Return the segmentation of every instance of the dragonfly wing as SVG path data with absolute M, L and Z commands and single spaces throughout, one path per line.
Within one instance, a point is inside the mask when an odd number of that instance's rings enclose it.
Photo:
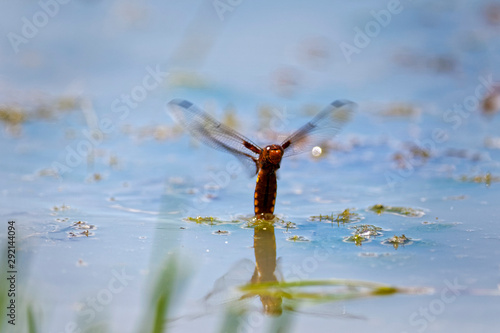
M 236 157 L 246 166 L 252 170 L 252 174 L 256 174 L 258 170 L 257 159 L 257 155 L 262 149 L 245 137 L 232 129 L 224 125 L 190 102 L 182 99 L 174 99 L 167 104 L 170 116 L 184 128 L 194 137 L 200 141 L 215 149 L 231 153 Z
M 336 100 L 326 107 L 309 122 L 285 139 L 281 145 L 284 149 L 284 157 L 301 153 L 307 151 L 311 151 L 313 147 L 322 141 L 333 138 L 340 130 L 344 123 L 348 122 L 352 116 L 356 105 L 355 103 L 347 100 Z

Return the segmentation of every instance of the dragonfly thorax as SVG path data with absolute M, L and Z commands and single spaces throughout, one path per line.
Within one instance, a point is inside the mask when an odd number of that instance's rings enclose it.
M 272 144 L 274 145 L 269 145 L 264 148 L 262 154 L 264 158 L 263 158 L 266 162 L 279 166 L 280 163 L 283 156 L 283 149 L 280 145 Z

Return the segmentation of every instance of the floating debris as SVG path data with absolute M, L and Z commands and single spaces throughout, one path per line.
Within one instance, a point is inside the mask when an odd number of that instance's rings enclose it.
M 412 243 L 413 243 L 411 239 L 402 234 L 403 235 L 399 236 L 396 235 L 392 237 L 385 240 L 382 244 L 390 244 L 397 250 L 400 245 L 408 245 Z
M 101 181 L 103 178 L 103 176 L 99 173 L 94 173 L 86 179 L 87 184 L 88 183 L 92 183 Z
M 420 209 L 416 209 L 407 207 L 398 207 L 386 206 L 381 204 L 377 204 L 375 205 L 370 207 L 367 209 L 379 215 L 383 213 L 389 213 L 402 216 L 413 217 L 421 217 L 425 215 L 424 211 Z
M 381 231 L 382 229 L 383 228 L 379 227 L 373 225 L 363 224 L 364 225 L 353 226 L 349 228 L 354 229 L 354 234 L 357 234 L 364 237 L 376 237 L 382 235 Z
M 199 216 L 194 218 L 192 217 L 188 217 L 184 219 L 185 221 L 190 222 L 194 222 L 198 224 L 216 225 L 225 224 L 230 224 L 239 223 L 242 221 L 235 220 L 227 221 L 221 220 L 215 217 L 208 216 L 206 217 Z
M 71 207 L 64 204 L 60 206 L 54 206 L 52 209 L 52 211 L 56 212 L 69 210 L 70 208 Z
M 486 95 L 482 102 L 481 109 L 482 107 L 483 114 L 487 116 L 491 116 L 500 111 L 500 86 L 498 85 L 493 88 L 491 92 Z
M 454 196 L 448 196 L 443 198 L 444 201 L 455 201 L 464 200 L 468 198 L 466 195 L 458 195 Z
M 488 4 L 484 8 L 483 12 L 484 18 L 487 23 L 492 25 L 495 26 L 499 26 L 500 24 L 500 4 L 492 2 Z
M 96 229 L 95 225 L 88 224 L 87 222 L 83 221 L 75 221 L 72 226 L 77 229 L 86 230 L 92 230 Z
M 353 211 L 355 211 L 355 209 L 345 209 L 344 211 L 336 215 L 332 213 L 331 215 L 327 215 L 311 216 L 310 219 L 312 221 L 326 221 L 335 222 L 339 225 L 342 224 L 359 222 L 364 218 L 357 213 Z
M 69 96 L 60 97 L 48 100 L 24 101 L 21 103 L 12 102 L 9 104 L 0 105 L 0 121 L 6 124 L 7 126 L 13 134 L 19 134 L 21 130 L 21 125 L 30 120 L 45 119 L 53 119 L 60 113 L 70 111 L 79 108 L 80 102 L 78 98 Z
M 358 234 L 353 234 L 355 235 L 349 236 L 344 238 L 344 242 L 354 242 L 356 246 L 361 246 L 363 242 L 370 240 L 368 239 L 370 238 L 364 237 Z
M 356 246 L 361 246 L 363 242 L 369 241 L 372 238 L 382 235 L 381 231 L 382 228 L 373 225 L 363 224 L 365 225 L 353 226 L 349 228 L 354 230 L 353 235 L 344 238 L 344 242 L 354 242 Z
M 435 217 L 435 221 L 424 221 L 421 223 L 425 225 L 430 224 L 435 224 L 439 222 L 440 222 L 438 217 Z
M 153 139 L 157 141 L 163 141 L 171 139 L 176 137 L 180 135 L 183 131 L 178 126 L 156 125 L 148 125 L 140 127 L 130 127 L 126 129 L 126 135 L 133 137 L 139 140 L 146 140 Z
M 27 118 L 26 112 L 17 107 L 12 107 L 9 106 L 5 107 L 0 107 L 0 121 L 2 121 L 7 124 L 11 126 L 16 126 L 24 122 Z
M 330 64 L 332 56 L 331 51 L 329 45 L 329 41 L 321 37 L 313 37 L 305 40 L 300 43 L 298 53 L 298 59 L 302 65 L 307 66 L 307 68 L 314 70 L 318 70 L 322 71 Z
M 401 152 L 397 152 L 391 157 L 396 163 L 397 168 L 402 169 L 407 169 L 416 166 L 420 166 L 425 164 L 431 156 L 431 152 L 427 149 L 425 149 L 413 144 L 407 146 L 405 151 Z
M 50 177 L 59 178 L 59 173 L 55 170 L 51 168 L 44 168 L 36 172 L 36 175 L 40 177 Z
M 278 218 L 277 218 L 275 222 L 274 221 L 276 227 L 283 229 L 283 228 L 287 230 L 288 232 L 288 229 L 295 229 L 297 224 L 290 221 L 286 221 L 282 219 Z
M 388 117 L 415 117 L 420 115 L 421 111 L 420 109 L 415 106 L 411 104 L 401 103 L 397 103 L 390 106 L 386 109 L 380 112 L 380 115 Z
M 449 148 L 444 151 L 443 156 L 466 159 L 471 161 L 476 162 L 487 159 L 489 159 L 489 157 L 487 157 L 480 152 L 471 150 L 469 149 L 465 149 Z
M 335 220 L 335 222 L 344 224 L 347 223 L 357 222 L 361 220 L 361 219 L 359 216 L 359 214 L 354 212 L 349 209 L 345 209 L 342 213 L 338 214 Z
M 217 219 L 213 217 L 203 217 L 199 216 L 194 218 L 192 217 L 187 217 L 185 220 L 189 222 L 194 222 L 200 224 L 207 224 L 212 225 L 222 222 Z
M 87 237 L 96 235 L 92 232 L 90 232 L 87 230 L 80 232 L 68 232 L 68 236 L 71 238 L 82 237 L 84 236 Z
M 230 233 L 229 231 L 223 230 L 219 230 L 215 231 L 211 234 L 220 235 L 229 235 Z
M 295 235 L 290 237 L 289 236 L 286 240 L 288 241 L 299 242 L 306 242 L 310 241 L 309 239 L 303 236 Z
M 271 81 L 272 88 L 275 93 L 280 96 L 287 97 L 291 97 L 295 95 L 298 91 L 299 84 L 302 78 L 299 72 L 296 68 L 290 67 L 282 67 L 284 68 L 279 68 L 272 74 Z
M 290 221 L 285 221 L 285 220 L 275 216 L 271 219 L 267 220 L 265 219 L 261 219 L 254 216 L 250 217 L 252 218 L 246 219 L 248 223 L 245 223 L 244 228 L 252 228 L 264 226 L 270 224 L 274 226 L 279 229 L 286 229 L 288 232 L 288 229 L 295 229 L 297 224 Z
M 83 221 L 75 221 L 77 222 L 73 222 L 72 226 L 70 228 L 73 230 L 78 230 L 76 231 L 69 231 L 67 235 L 71 238 L 80 237 L 87 237 L 96 235 L 90 230 L 94 230 L 97 229 L 95 225 L 88 224 L 87 222 Z
M 88 263 L 86 262 L 82 259 L 78 259 L 78 260 L 76 264 L 77 267 L 84 267 L 88 266 Z
M 317 216 L 311 216 L 310 219 L 312 221 L 333 221 L 334 217 L 333 218 L 333 213 L 330 215 L 323 215 L 321 214 Z
M 461 222 L 457 222 L 445 223 L 437 221 L 436 222 L 432 221 L 424 221 L 423 220 L 422 225 L 426 226 L 427 230 L 440 231 L 442 231 L 456 227 L 458 225 L 462 224 Z
M 429 71 L 434 73 L 447 74 L 455 72 L 458 66 L 457 61 L 452 55 L 447 54 L 429 55 L 420 53 L 416 50 L 405 49 L 398 52 L 394 58 L 395 64 L 421 72 L 425 71 Z
M 472 176 L 468 176 L 464 175 L 459 178 L 460 181 L 465 182 L 483 183 L 487 186 L 489 186 L 494 182 L 498 182 L 500 181 L 500 177 L 491 175 L 489 172 L 483 175 Z

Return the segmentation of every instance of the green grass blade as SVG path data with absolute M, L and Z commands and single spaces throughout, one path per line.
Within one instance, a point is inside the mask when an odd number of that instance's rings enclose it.
M 188 276 L 188 269 L 181 266 L 181 261 L 177 255 L 173 254 L 168 256 L 155 276 L 155 281 L 150 293 L 149 303 L 146 312 L 143 317 L 142 324 L 138 332 L 142 333 L 146 332 L 157 333 L 163 333 L 167 331 L 167 320 L 171 307 L 173 301 L 182 289 L 183 284 L 186 280 Z
M 37 326 L 34 313 L 33 314 L 33 309 L 31 305 L 29 305 L 31 304 L 27 305 L 27 316 L 28 332 L 31 333 L 37 333 Z
M 161 333 L 165 332 L 165 319 L 164 319 L 167 313 L 168 307 L 169 298 L 170 294 L 166 295 L 161 295 L 157 300 L 155 307 L 154 317 L 153 322 L 153 326 L 151 330 L 152 333 Z

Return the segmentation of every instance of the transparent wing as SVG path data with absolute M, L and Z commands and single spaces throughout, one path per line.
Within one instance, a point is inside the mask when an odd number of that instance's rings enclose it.
M 222 124 L 190 102 L 182 99 L 174 99 L 167 104 L 170 116 L 184 128 L 194 137 L 200 141 L 215 149 L 231 153 L 241 161 L 241 162 L 252 170 L 252 174 L 256 174 L 258 170 L 257 161 L 257 156 L 260 152 L 261 148 L 245 137 L 228 127 Z
M 311 151 L 313 147 L 323 140 L 331 139 L 339 132 L 343 125 L 350 120 L 356 106 L 356 103 L 346 100 L 336 100 L 330 104 L 325 108 L 309 122 L 285 139 L 281 145 L 284 150 L 284 157 L 294 155 L 307 151 Z

